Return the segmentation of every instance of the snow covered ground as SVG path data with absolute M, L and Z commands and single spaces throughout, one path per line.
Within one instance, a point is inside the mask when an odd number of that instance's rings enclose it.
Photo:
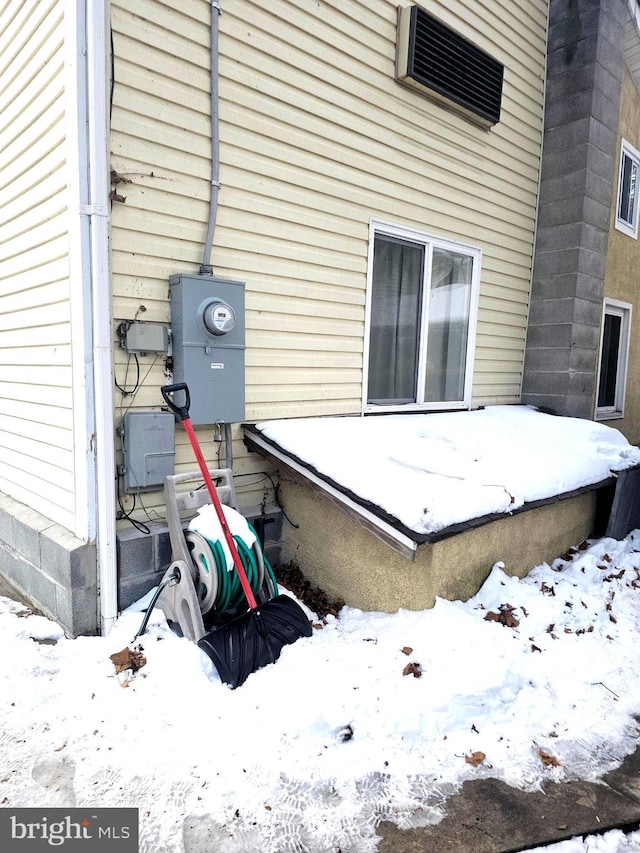
M 548 565 L 536 566 L 524 580 L 507 577 L 497 565 L 478 595 L 466 603 L 439 600 L 432 611 L 372 614 L 346 608 L 307 638 L 284 648 L 280 661 L 254 674 L 235 692 L 222 684 L 208 659 L 194 644 L 172 633 L 159 610 L 153 612 L 147 633 L 138 639 L 147 662 L 132 678 L 116 674 L 110 655 L 128 647 L 141 622 L 144 600 L 124 613 L 108 637 L 65 639 L 57 625 L 38 615 L 25 615 L 20 604 L 0 597 L 0 749 L 2 754 L 1 806 L 134 806 L 140 809 L 141 851 L 274 851 L 375 851 L 377 823 L 387 819 L 405 828 L 441 820 L 449 797 L 465 780 L 492 776 L 525 790 L 537 790 L 546 780 L 595 779 L 616 766 L 640 741 L 635 715 L 640 712 L 640 643 L 640 530 L 621 541 L 601 539 Z M 577 840 L 558 847 L 558 852 L 640 850 L 640 838 L 613 833 L 584 845 Z
M 584 544 L 518 581 L 496 565 L 479 593 L 468 602 L 438 600 L 432 611 L 369 614 L 349 607 L 324 621 L 309 612 L 314 634 L 284 648 L 280 661 L 253 674 L 235 691 L 224 685 L 204 652 L 172 631 L 159 610 L 152 612 L 147 631 L 134 645 L 147 661 L 136 673 L 116 671 L 111 656 L 131 646 L 152 592 L 122 614 L 109 636 L 66 639 L 57 625 L 0 596 L 0 807 L 138 807 L 143 853 L 285 853 L 289 851 L 369 853 L 377 848 L 376 826 L 386 820 L 405 828 L 439 822 L 445 813 L 448 799 L 466 780 L 493 777 L 530 792 L 550 781 L 596 780 L 615 767 L 639 744 L 640 684 L 640 530 L 621 541 L 606 538 Z M 387 419 L 327 418 L 320 429 L 307 419 L 304 449 L 296 422 L 275 437 L 324 471 L 420 530 L 434 530 L 469 516 L 508 510 L 520 503 L 593 483 L 640 461 L 640 454 L 618 431 L 590 422 L 543 415 L 525 407 L 498 407 L 480 412 L 398 418 L 391 442 Z M 640 832 L 628 837 L 616 832 L 584 842 L 578 838 L 558 846 L 555 853 L 640 851 Z M 355 419 L 367 433 L 347 441 Z

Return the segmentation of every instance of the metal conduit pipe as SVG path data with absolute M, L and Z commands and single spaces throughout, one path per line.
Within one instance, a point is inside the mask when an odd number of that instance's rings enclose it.
M 219 65 L 219 52 L 218 43 L 220 7 L 218 0 L 211 1 L 210 50 L 210 87 L 211 121 L 212 163 L 211 189 L 208 225 L 200 271 L 201 275 L 212 275 L 211 254 L 213 243 L 217 214 L 219 184 L 219 111 L 218 107 Z

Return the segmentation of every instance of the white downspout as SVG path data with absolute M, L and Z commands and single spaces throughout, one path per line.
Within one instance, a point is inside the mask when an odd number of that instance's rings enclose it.
M 67 163 L 70 198 L 69 239 L 72 377 L 75 489 L 75 535 L 97 545 L 99 627 L 102 633 L 108 633 L 117 616 L 117 574 L 115 524 L 115 462 L 111 368 L 111 306 L 109 266 L 109 220 L 107 74 L 108 40 L 108 0 L 76 0 L 68 5 L 65 14 L 65 38 L 67 42 L 66 108 Z
M 87 90 L 89 197 L 87 213 L 90 219 L 93 362 L 95 425 L 98 586 L 100 607 L 100 627 L 102 635 L 109 633 L 117 617 L 117 568 L 115 510 L 116 501 L 114 427 L 114 404 L 112 364 L 112 296 L 109 263 L 109 123 L 108 94 L 109 82 L 107 70 L 109 50 L 109 0 L 86 0 Z

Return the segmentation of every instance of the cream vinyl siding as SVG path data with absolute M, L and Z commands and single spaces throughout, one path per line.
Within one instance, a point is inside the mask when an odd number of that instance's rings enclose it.
M 66 527 L 74 530 L 74 471 L 71 396 L 71 369 L 65 120 L 63 2 L 56 0 L 46 2 L 9 0 L 0 11 L 0 490 Z
M 472 404 L 518 402 L 524 349 L 541 139 L 547 0 L 513 3 L 506 0 L 430 1 L 428 10 L 505 64 L 501 121 L 489 131 L 395 82 L 396 4 L 393 0 L 327 0 L 320 4 L 297 0 L 222 0 L 220 22 L 220 194 L 212 260 L 215 274 L 246 282 L 246 420 L 354 413 L 361 411 L 368 235 L 371 217 L 480 247 L 483 253 Z M 114 187 L 127 201 L 112 203 L 114 318 L 169 321 L 168 276 L 177 272 L 197 272 L 202 258 L 210 186 L 209 69 L 209 3 L 203 0 L 161 2 L 112 0 L 116 76 L 112 122 L 112 166 L 127 180 Z M 141 374 L 149 373 L 134 400 L 123 399 L 123 406 L 160 406 L 159 386 L 166 380 L 161 359 L 140 358 Z M 239 440 L 235 448 L 241 474 L 259 469 L 262 463 L 244 455 Z M 191 454 L 179 430 L 178 464 L 187 464 Z M 116 372 L 121 382 L 128 357 L 116 350 Z M 209 442 L 204 452 L 210 458 L 216 450 Z

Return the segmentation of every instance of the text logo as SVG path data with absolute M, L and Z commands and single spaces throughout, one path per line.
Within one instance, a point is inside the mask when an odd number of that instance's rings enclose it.
M 10 853 L 41 853 L 55 849 L 76 853 L 138 853 L 139 826 L 138 821 L 138 810 L 134 808 L 65 809 L 61 808 L 28 808 L 16 809 L 0 809 L 0 850 Z

